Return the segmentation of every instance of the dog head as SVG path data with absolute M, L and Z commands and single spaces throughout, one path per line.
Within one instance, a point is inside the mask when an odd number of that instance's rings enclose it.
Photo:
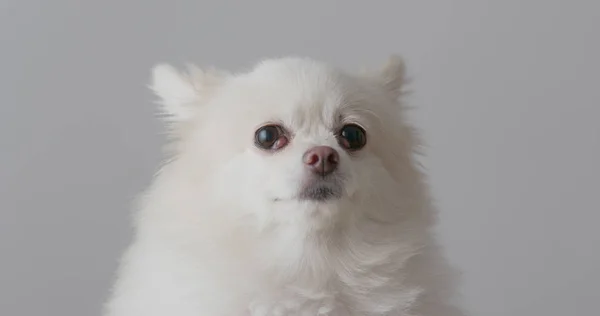
M 398 100 L 404 80 L 404 65 L 400 59 L 393 57 L 383 70 L 371 74 L 353 75 L 318 61 L 299 58 L 285 58 L 264 61 L 247 73 L 233 74 L 191 67 L 188 72 L 182 73 L 167 65 L 154 67 L 152 88 L 160 98 L 165 119 L 169 125 L 175 151 L 172 163 L 180 176 L 204 199 L 256 218 L 261 223 L 293 223 L 310 221 L 323 223 L 361 209 L 389 207 L 398 201 L 409 181 L 413 181 L 412 152 L 414 144 L 410 129 L 403 122 L 401 105 Z

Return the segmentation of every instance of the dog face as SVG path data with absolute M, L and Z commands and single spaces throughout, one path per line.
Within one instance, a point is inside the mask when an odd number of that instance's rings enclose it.
M 397 197 L 393 190 L 401 185 L 402 163 L 409 163 L 411 147 L 408 129 L 402 123 L 398 98 L 404 73 L 403 63 L 394 58 L 384 70 L 376 75 L 353 76 L 322 63 L 306 59 L 287 58 L 262 62 L 248 73 L 233 75 L 192 68 L 186 76 L 167 66 L 157 66 L 154 71 L 153 89 L 161 98 L 176 144 L 174 164 L 178 165 L 181 174 L 189 174 L 190 185 L 197 184 L 199 192 L 208 198 L 230 206 L 265 223 L 326 221 L 364 205 L 375 205 Z

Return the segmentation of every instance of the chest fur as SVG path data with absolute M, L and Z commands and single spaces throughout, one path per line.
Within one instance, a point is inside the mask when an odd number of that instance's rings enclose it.
M 316 242 L 286 248 L 286 251 L 272 249 L 269 263 L 263 262 L 267 267 L 256 284 L 261 284 L 251 297 L 248 307 L 249 314 L 255 316 L 296 315 L 327 315 L 331 316 L 342 315 L 404 315 L 404 311 L 408 311 L 420 294 L 419 289 L 404 282 L 405 269 L 404 264 L 414 253 L 413 248 L 398 242 L 387 244 L 383 243 L 376 245 L 369 243 L 365 240 L 346 240 L 342 243 L 329 240 L 328 242 Z

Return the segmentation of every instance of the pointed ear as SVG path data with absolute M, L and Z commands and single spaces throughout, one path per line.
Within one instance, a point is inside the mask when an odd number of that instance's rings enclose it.
M 198 111 L 224 79 L 224 74 L 214 70 L 204 71 L 193 65 L 189 65 L 187 72 L 181 72 L 170 65 L 166 64 L 158 64 L 152 68 L 152 77 L 150 87 L 160 99 L 161 111 L 167 121 L 174 122 L 186 121 L 194 117 Z
M 404 61 L 401 57 L 396 55 L 392 55 L 388 60 L 388 61 L 379 74 L 380 79 L 383 86 L 393 97 L 397 98 L 402 94 L 402 90 L 406 81 L 406 69 Z

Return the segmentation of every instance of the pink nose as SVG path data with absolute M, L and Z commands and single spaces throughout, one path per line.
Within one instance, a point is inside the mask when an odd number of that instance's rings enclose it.
M 329 174 L 334 171 L 337 167 L 339 163 L 339 155 L 337 151 L 331 147 L 327 146 L 317 146 L 310 149 L 305 153 L 303 157 L 303 161 L 308 168 L 313 172 L 320 175 L 324 176 Z

